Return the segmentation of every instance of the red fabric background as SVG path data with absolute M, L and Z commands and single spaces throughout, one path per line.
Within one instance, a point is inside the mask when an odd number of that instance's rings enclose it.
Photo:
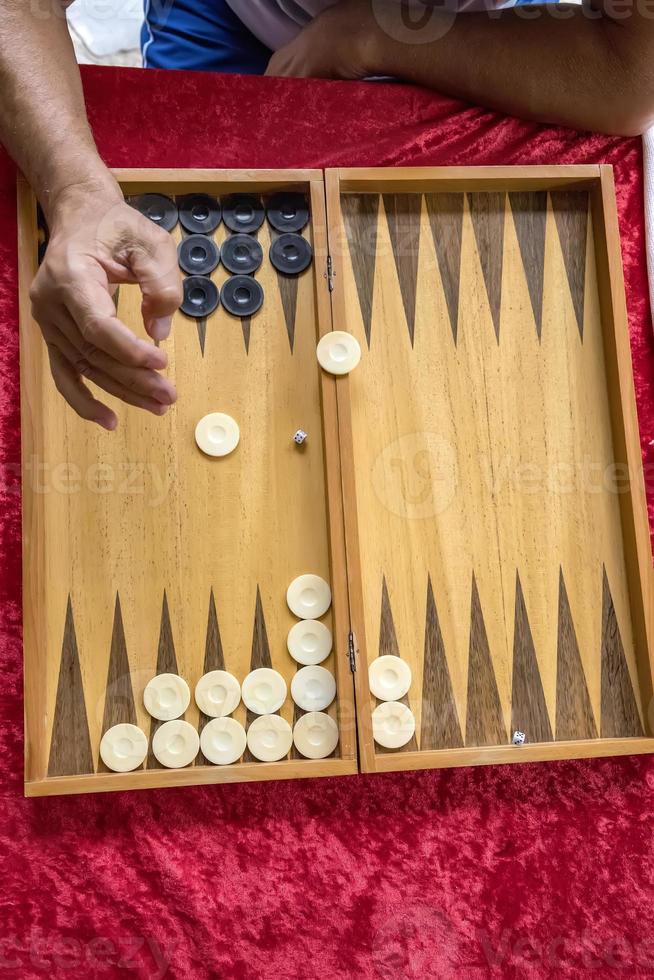
M 649 975 L 654 973 L 652 827 L 654 761 L 648 758 L 452 771 L 27 801 L 22 798 L 19 416 L 14 170 L 0 155 L 0 448 L 3 471 L 0 528 L 1 705 L 0 764 L 3 778 L 0 817 L 0 976 L 232 978 L 287 977 L 297 980 L 333 977 L 408 978 Z M 610 162 L 615 166 L 644 458 L 649 472 L 650 516 L 654 520 L 654 373 L 654 344 L 646 289 L 640 141 L 583 135 L 506 120 L 408 87 L 89 69 L 83 72 L 90 118 L 103 158 L 114 166 L 245 167 Z

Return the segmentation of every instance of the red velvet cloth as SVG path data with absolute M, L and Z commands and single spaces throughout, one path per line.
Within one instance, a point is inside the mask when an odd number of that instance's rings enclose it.
M 234 978 L 431 978 L 503 976 L 649 976 L 654 970 L 651 815 L 654 805 L 654 762 L 649 758 L 504 767 L 39 800 L 23 800 L 20 582 L 19 409 L 14 169 L 0 156 L 0 448 L 3 471 L 0 528 L 1 727 L 0 892 L 0 976 Z M 654 346 L 646 286 L 640 141 L 584 135 L 517 122 L 399 85 L 288 81 L 86 68 L 84 78 L 89 114 L 102 156 L 110 166 L 257 167 L 611 162 L 615 167 L 641 432 L 654 522 Z

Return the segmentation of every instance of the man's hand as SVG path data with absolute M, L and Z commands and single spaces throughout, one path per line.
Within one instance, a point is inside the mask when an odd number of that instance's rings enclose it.
M 143 294 L 142 311 L 146 332 L 155 340 L 163 340 L 169 333 L 172 315 L 181 302 L 181 285 L 175 246 L 169 235 L 125 203 L 116 184 L 100 187 L 71 187 L 60 195 L 49 214 L 50 236 L 46 256 L 30 291 L 34 314 L 48 347 L 51 369 L 57 389 L 80 416 L 111 430 L 118 424 L 114 411 L 93 396 L 82 379 L 86 379 L 125 402 L 161 416 L 176 399 L 175 387 L 159 372 L 168 365 L 165 352 L 144 339 L 139 339 L 117 317 L 113 297 L 117 283 L 139 283 Z
M 328 8 L 305 27 L 294 40 L 273 54 L 265 74 L 273 76 L 302 77 L 345 79 L 351 80 L 365 78 L 370 72 L 366 64 L 368 49 L 374 38 L 376 23 L 374 19 L 370 0 L 341 0 L 333 6 Z

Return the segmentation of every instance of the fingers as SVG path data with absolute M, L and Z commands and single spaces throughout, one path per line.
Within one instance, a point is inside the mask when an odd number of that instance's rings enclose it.
M 47 254 L 30 292 L 34 317 L 41 326 L 48 345 L 53 376 L 60 392 L 81 416 L 111 429 L 118 423 L 114 412 L 94 397 L 80 378 L 87 378 L 111 394 L 130 404 L 160 415 L 176 400 L 175 387 L 160 373 L 168 364 L 166 352 L 145 338 L 136 336 L 118 317 L 112 294 L 117 283 L 137 283 L 142 289 L 142 311 L 146 329 L 152 339 L 163 340 L 169 333 L 173 314 L 183 299 L 175 244 L 170 236 L 123 202 L 113 203 L 92 222 L 81 222 L 78 209 L 60 216 L 56 232 L 51 238 Z
M 67 402 L 80 417 L 86 420 L 95 422 L 104 428 L 110 431 L 116 428 L 117 422 L 116 415 L 105 405 L 93 397 L 87 387 L 83 384 L 72 366 L 58 349 L 49 345 L 48 350 L 52 375 L 57 389 Z
M 167 356 L 165 351 L 138 337 L 124 324 L 117 317 L 114 305 L 107 286 L 98 281 L 88 280 L 75 283 L 75 288 L 67 291 L 65 298 L 65 307 L 83 340 L 105 352 L 117 361 L 128 366 L 161 370 L 167 366 Z M 67 331 L 68 339 L 73 339 Z
M 127 403 L 162 416 L 176 400 L 177 396 L 175 388 L 169 380 L 155 371 L 122 365 L 105 353 L 88 344 L 78 347 L 54 324 L 49 324 L 45 330 L 50 346 L 57 348 L 72 367 L 77 376 L 82 376 Z

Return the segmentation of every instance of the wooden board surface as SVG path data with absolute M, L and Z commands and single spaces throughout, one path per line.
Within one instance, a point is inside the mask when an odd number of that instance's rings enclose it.
M 612 182 L 606 167 L 404 170 L 257 172 L 119 172 L 126 194 L 250 191 L 302 188 L 311 196 L 314 266 L 295 282 L 276 275 L 267 258 L 271 229 L 262 227 L 264 308 L 248 322 L 219 311 L 202 323 L 178 314 L 166 350 L 181 399 L 163 421 L 118 406 L 119 432 L 106 434 L 77 420 L 55 393 L 27 297 L 36 251 L 34 200 L 23 183 L 19 191 L 23 452 L 26 792 L 31 795 L 337 774 L 654 751 L 651 726 L 654 591 Z M 224 666 L 242 679 L 252 667 L 270 664 L 290 680 L 297 668 L 285 648 L 292 617 L 284 603 L 287 584 L 304 570 L 329 578 L 335 600 L 325 620 L 333 629 L 336 649 L 326 664 L 337 677 L 340 742 L 335 758 L 260 764 L 246 755 L 238 765 L 162 770 L 151 753 L 143 769 L 123 776 L 107 772 L 98 757 L 100 737 L 114 723 L 134 720 L 150 735 L 156 728 L 142 706 L 142 689 L 155 672 L 178 671 L 192 686 L 205 670 Z M 385 751 L 373 742 L 367 666 L 375 657 L 391 653 L 408 661 L 414 678 L 406 699 L 417 720 L 415 736 L 399 751 Z M 230 458 L 209 461 L 198 452 L 192 434 L 198 418 L 215 409 L 234 415 L 241 427 L 241 444 Z M 316 367 L 315 340 L 331 329 L 347 329 L 361 341 L 363 361 L 350 377 L 334 379 Z M 137 287 L 120 287 L 118 314 L 142 335 Z M 291 443 L 298 426 L 311 435 L 303 451 Z M 185 717 L 200 730 L 206 721 L 192 704 Z M 299 714 L 289 696 L 280 712 L 292 723 Z M 513 731 L 524 730 L 528 744 L 511 746 Z M 252 721 L 241 704 L 235 716 L 247 726 Z M 334 278 L 327 275 L 328 242 Z
M 351 582 L 353 626 L 361 655 L 357 680 L 363 765 L 367 770 L 516 760 L 511 734 L 519 729 L 528 735 L 521 758 L 548 758 L 613 752 L 617 740 L 630 740 L 634 751 L 650 751 L 651 667 L 644 620 L 652 615 L 651 562 L 633 577 L 637 554 L 625 499 L 636 502 L 640 549 L 647 537 L 638 444 L 630 431 L 630 460 L 623 459 L 625 419 L 635 421 L 633 391 L 621 392 L 607 367 L 607 333 L 620 329 L 622 357 L 627 326 L 606 315 L 605 272 L 598 278 L 596 240 L 605 245 L 604 227 L 594 228 L 589 194 L 601 178 L 569 174 L 569 185 L 534 172 L 495 174 L 490 171 L 465 173 L 349 171 L 328 174 L 331 249 L 335 264 L 334 316 L 339 328 L 357 335 L 364 352 L 361 365 L 350 377 L 341 398 L 352 423 L 348 449 L 355 475 L 346 492 L 346 522 L 358 556 L 360 587 Z M 416 717 L 416 736 L 403 748 L 389 753 L 372 743 L 370 713 L 378 702 L 367 693 L 367 664 L 387 652 L 403 657 L 412 668 L 413 684 L 406 698 Z
M 23 456 L 38 463 L 25 483 L 25 641 L 28 792 L 43 793 L 350 772 L 356 770 L 351 680 L 347 664 L 347 598 L 337 517 L 329 526 L 325 461 L 338 470 L 333 420 L 326 418 L 327 446 L 323 442 L 321 388 L 328 406 L 330 379 L 321 378 L 314 349 L 330 307 L 325 279 L 324 193 L 308 173 L 275 178 L 277 186 L 300 186 L 311 197 L 313 222 L 305 232 L 317 251 L 314 265 L 297 279 L 280 277 L 268 261 L 271 230 L 266 223 L 258 233 L 266 258 L 257 276 L 266 293 L 262 310 L 248 321 L 233 317 L 222 308 L 202 322 L 177 314 L 165 347 L 180 399 L 162 420 L 113 403 L 121 423 L 113 434 L 80 421 L 56 393 L 47 368 L 45 348 L 25 307 L 22 314 Z M 340 703 L 349 722 L 334 757 L 314 764 L 292 752 L 288 761 L 262 766 L 247 753 L 241 763 L 228 767 L 208 766 L 200 754 L 192 771 L 163 770 L 150 750 L 143 773 L 108 774 L 98 754 L 102 733 L 118 722 L 135 722 L 151 737 L 159 726 L 143 709 L 143 688 L 154 673 L 177 672 L 193 687 L 204 671 L 225 667 L 242 681 L 251 668 L 271 665 L 286 677 L 290 693 L 280 712 L 291 724 L 302 712 L 291 703 L 290 682 L 297 666 L 286 649 L 286 635 L 295 621 L 285 602 L 286 587 L 303 572 L 317 573 L 332 583 L 335 603 L 323 621 L 335 631 L 335 649 L 324 665 L 337 675 Z M 136 173 L 122 176 L 126 194 L 148 189 L 172 195 L 191 188 L 221 195 L 234 190 L 276 190 L 265 174 L 184 176 L 184 184 Z M 210 411 L 225 411 L 239 422 L 242 437 L 235 453 L 223 459 L 209 459 L 198 450 L 194 438 L 195 423 Z M 143 336 L 138 286 L 120 286 L 117 305 L 119 318 Z M 22 191 L 23 250 L 27 250 L 32 206 L 27 190 Z M 206 719 L 192 702 L 184 718 L 201 731 Z M 306 446 L 298 448 L 291 437 L 300 426 L 310 434 Z M 251 720 L 242 703 L 234 716 L 247 726 Z M 212 277 L 221 284 L 227 276 L 221 265 Z M 214 235 L 220 243 L 227 233 L 223 224 Z M 172 235 L 178 242 L 183 232 L 178 224 Z M 328 711 L 336 718 L 337 702 Z

